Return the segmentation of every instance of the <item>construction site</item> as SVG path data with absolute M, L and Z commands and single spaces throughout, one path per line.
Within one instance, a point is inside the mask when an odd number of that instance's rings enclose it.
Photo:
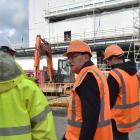
M 50 106 L 54 112 L 55 118 L 58 126 L 57 130 L 58 140 L 60 139 L 64 133 L 58 131 L 65 131 L 66 123 L 67 108 L 69 103 L 69 90 L 72 86 L 75 79 L 75 75 L 71 71 L 66 59 L 63 55 L 67 48 L 69 44 L 72 40 L 77 39 L 81 40 L 87 43 L 90 47 L 92 51 L 92 60 L 95 65 L 102 70 L 106 77 L 110 69 L 104 62 L 104 51 L 107 46 L 111 44 L 118 44 L 122 48 L 125 53 L 125 57 L 126 61 L 130 60 L 135 62 L 137 67 L 138 75 L 140 75 L 140 0 L 72 0 L 68 0 L 64 1 L 56 0 L 29 0 L 29 42 L 27 46 L 20 48 L 16 46 L 19 44 L 13 44 L 16 51 L 16 60 L 21 66 L 29 77 L 35 81 L 36 81 L 38 85 L 46 97 L 48 98 Z M 130 135 L 130 140 L 140 140 L 140 128 Z M 59 125 L 64 125 L 64 130 L 60 130 Z

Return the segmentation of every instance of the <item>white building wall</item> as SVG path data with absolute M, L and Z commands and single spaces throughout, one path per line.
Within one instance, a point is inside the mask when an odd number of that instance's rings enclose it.
M 127 9 L 113 12 L 103 13 L 100 17 L 100 30 L 104 30 L 106 31 L 111 29 L 115 29 L 117 31 L 118 29 L 122 29 L 121 28 L 125 30 L 126 29 L 129 27 L 133 28 L 133 11 L 134 10 L 130 9 L 125 10 Z M 128 32 L 133 32 L 132 28 L 131 31 Z M 126 32 L 127 34 L 127 29 Z
M 58 22 L 52 23 L 50 23 L 50 42 L 59 42 L 64 41 L 64 31 L 71 31 L 72 35 L 71 38 L 74 39 L 81 39 L 90 38 L 94 37 L 94 33 L 96 32 L 96 37 L 106 35 L 117 35 L 124 34 L 133 33 L 133 11 L 131 10 L 121 10 L 123 11 L 108 13 L 104 13 L 95 17 L 96 16 L 90 15 L 85 16 L 81 17 L 68 19 Z
M 57 0 L 30 0 L 29 7 L 29 37 L 30 47 L 34 47 L 36 35 L 39 34 L 43 37 L 47 39 L 47 41 L 54 43 L 55 42 L 60 41 L 64 41 L 64 31 L 71 31 L 72 37 L 72 39 L 76 39 L 93 38 L 95 34 L 98 37 L 100 37 L 108 35 L 120 34 L 133 33 L 133 10 L 131 9 L 124 9 L 119 11 L 111 12 L 106 12 L 96 15 L 89 15 L 81 17 L 67 19 L 62 21 L 52 23 L 48 23 L 47 19 L 46 22 L 44 16 L 48 9 L 49 10 L 63 7 L 64 6 L 70 6 L 69 4 L 75 5 L 73 4 L 75 3 L 76 4 L 80 2 L 85 2 L 81 0 L 69 0 L 65 1 Z M 105 0 L 96 0 L 93 2 L 100 2 Z M 91 0 L 92 3 L 93 0 Z
M 55 9 L 61 7 L 61 8 L 64 7 L 77 4 L 78 5 L 80 3 L 88 3 L 86 2 L 91 3 L 98 3 L 102 2 L 109 1 L 109 0 L 64 0 L 66 1 L 58 0 L 45 0 L 48 1 L 49 8 L 51 9 Z M 110 0 L 111 1 L 113 0 Z
M 50 23 L 50 34 L 51 32 L 50 37 L 50 42 L 64 41 L 64 32 L 67 31 L 71 31 L 72 37 L 72 39 L 79 39 L 84 36 L 84 33 L 92 32 L 93 30 L 93 19 L 89 16 L 85 16 L 87 17 L 82 17 L 69 19 L 62 21 L 54 23 Z
M 34 58 L 29 57 L 27 58 L 16 58 L 16 62 L 25 70 L 34 70 Z M 58 68 L 58 59 L 64 59 L 64 57 L 60 56 L 53 56 L 53 66 L 56 71 Z M 43 68 L 43 66 L 47 66 L 47 63 L 45 57 L 43 57 L 40 62 L 40 70 L 44 69 Z
M 64 5 L 68 5 L 75 2 L 75 0 L 64 0 L 66 1 L 58 0 L 48 0 L 48 2 L 49 8 L 53 8 L 53 10 L 56 6 L 58 8 L 59 7 L 63 7 Z M 80 1 L 81 0 L 79 0 L 79 1 Z
M 48 33 L 49 27 L 43 16 L 47 5 L 48 4 L 46 0 L 29 0 L 29 47 L 33 47 L 35 46 L 35 42 L 36 36 L 37 34 L 41 34 L 43 38 L 43 36 L 49 36 L 49 31 Z

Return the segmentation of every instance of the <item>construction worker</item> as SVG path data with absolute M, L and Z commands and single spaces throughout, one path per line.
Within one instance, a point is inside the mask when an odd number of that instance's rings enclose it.
M 114 138 L 114 140 L 129 140 L 129 138 L 128 133 L 134 130 L 138 127 L 139 115 L 139 104 L 138 85 L 138 80 L 136 67 L 135 63 L 130 61 L 126 62 L 125 63 L 124 55 L 124 51 L 116 44 L 111 44 L 113 45 L 109 45 L 105 50 L 105 54 L 104 52 L 105 57 L 104 59 L 106 62 L 112 69 L 109 73 L 107 80 L 109 86 L 110 98 L 110 102 L 112 118 L 112 126 Z
M 0 34 L 0 140 L 44 140 L 56 140 L 56 136 L 55 132 L 54 121 L 52 114 L 52 113 L 49 108 L 47 99 L 46 98 L 41 91 L 34 82 L 26 78 L 24 74 L 23 75 L 23 70 L 17 66 L 13 56 L 15 55 L 15 50 L 12 49 L 10 44 L 8 40 Z
M 101 71 L 95 66 L 91 60 L 92 53 L 91 52 L 90 48 L 87 44 L 82 41 L 78 40 L 75 40 L 70 43 L 66 52 L 64 55 L 68 58 L 68 61 L 70 65 L 71 69 L 72 72 L 77 74 L 77 77 L 72 90 L 71 93 L 71 97 L 68 109 L 68 122 L 65 135 L 62 139 L 65 140 L 112 140 L 113 138 L 112 133 L 110 108 L 109 103 L 109 94 L 107 82 Z

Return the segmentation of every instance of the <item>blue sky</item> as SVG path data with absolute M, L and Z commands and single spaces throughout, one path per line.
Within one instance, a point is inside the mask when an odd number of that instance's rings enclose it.
M 11 41 L 13 43 L 18 43 L 16 44 L 23 42 L 21 41 L 27 42 L 28 40 L 28 0 L 0 0 L 0 33 L 2 33 L 6 35 Z

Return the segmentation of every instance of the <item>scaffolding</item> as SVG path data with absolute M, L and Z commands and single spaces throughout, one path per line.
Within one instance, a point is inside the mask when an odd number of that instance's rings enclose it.
M 135 62 L 140 64 L 140 0 L 137 0 L 138 4 L 138 6 L 136 7 L 132 5 L 133 11 L 133 34 L 129 47 L 128 51 L 125 53 L 127 54 L 126 59 L 130 59 L 130 58 L 134 60 Z M 131 56 L 132 54 L 133 58 L 129 56 Z
M 134 41 L 134 49 L 133 47 L 134 53 L 134 61 L 137 62 L 135 63 L 140 62 L 140 55 L 139 57 L 140 53 L 140 0 L 138 0 L 138 7 L 136 8 L 134 8 L 133 13 L 133 21 L 134 35 L 134 39 L 133 37 Z

